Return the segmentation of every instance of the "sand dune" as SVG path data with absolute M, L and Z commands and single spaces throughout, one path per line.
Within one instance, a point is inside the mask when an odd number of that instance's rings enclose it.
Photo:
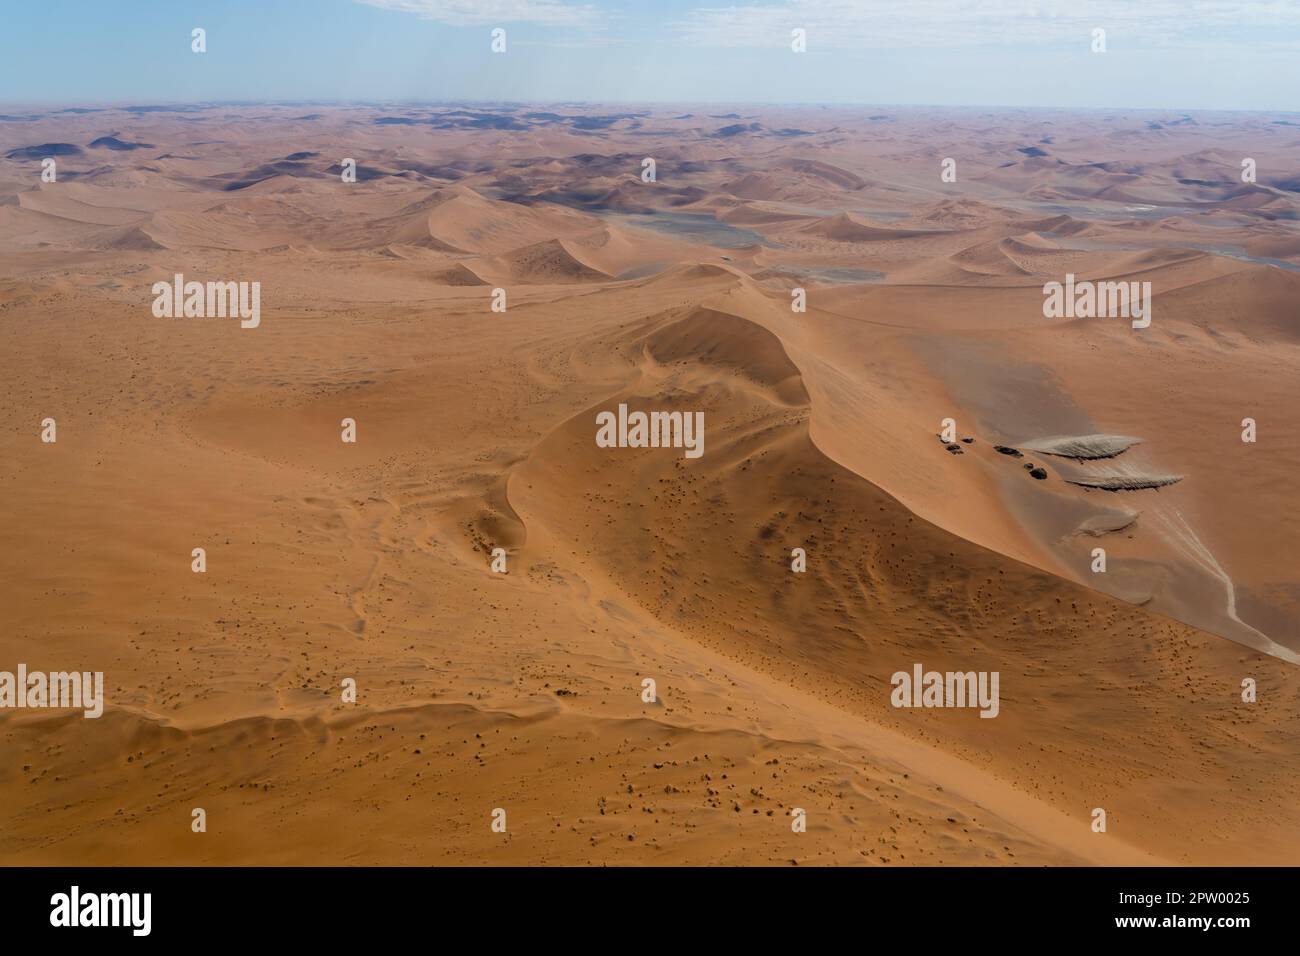
M 1152 130 L 1150 115 L 826 109 L 765 108 L 732 117 L 649 107 L 637 114 L 503 105 L 498 109 L 322 107 L 310 123 L 264 107 L 36 115 L 0 164 L 0 333 L 4 340 L 2 476 L 13 517 L 0 524 L 0 592 L 10 616 L 0 666 L 104 671 L 105 714 L 0 708 L 0 849 L 15 864 L 1297 864 L 1300 655 L 1295 406 L 1300 194 L 1231 182 L 1241 155 L 1268 156 L 1278 183 L 1297 171 L 1258 116 Z M 894 707 L 891 678 L 914 667 L 1000 674 L 1000 710 Z M 1151 282 L 1152 319 L 1043 317 L 1045 284 L 1077 279 Z M 260 325 L 243 329 L 237 317 L 154 318 L 154 282 L 259 282 Z M 620 408 L 668 423 L 703 415 L 702 455 L 674 443 L 600 445 L 597 416 Z M 39 184 L 41 149 L 61 142 L 59 181 Z M 939 180 L 939 159 L 962 156 L 958 182 Z M 190 832 L 192 808 L 207 809 L 210 838 Z M 337 158 L 351 155 L 364 175 L 344 184 Z M 639 180 L 645 155 L 660 158 L 658 182 Z M 508 833 L 490 830 L 493 809 L 507 810 Z M 57 419 L 57 442 L 39 440 L 45 418 Z
M 464 262 L 458 262 L 445 269 L 434 274 L 434 280 L 442 284 L 457 286 L 475 286 L 488 285 L 487 281 L 480 276 Z
M 50 183 L 42 188 L 23 191 L 17 194 L 18 204 L 20 208 L 75 222 L 100 225 L 123 225 L 139 221 L 143 217 L 137 210 L 90 204 L 72 197 L 52 188 Z
M 673 366 L 693 362 L 737 374 L 768 392 L 779 402 L 788 405 L 806 405 L 809 400 L 798 370 L 790 360 L 780 340 L 762 326 L 740 317 L 707 309 L 699 309 L 647 336 L 644 343 L 647 354 L 661 365 Z
M 841 213 L 810 225 L 803 230 L 805 233 L 840 242 L 864 242 L 922 237 L 932 234 L 931 231 L 924 231 L 890 228 L 873 223 L 854 213 Z
M 500 268 L 512 279 L 525 282 L 565 282 L 608 279 L 608 275 L 583 262 L 568 243 L 559 239 L 548 239 L 507 253 L 489 261 L 493 267 Z

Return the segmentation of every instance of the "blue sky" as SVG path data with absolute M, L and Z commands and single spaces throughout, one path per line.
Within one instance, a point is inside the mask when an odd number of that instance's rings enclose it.
M 6 3 L 0 28 L 0 103 L 152 103 L 224 100 L 414 100 L 912 104 L 1300 110 L 1300 3 L 1290 0 L 673 0 L 48 0 Z M 207 30 L 208 53 L 190 52 L 191 28 Z M 794 27 L 807 31 L 807 53 L 795 54 L 789 48 Z M 506 29 L 507 53 L 490 52 L 492 28 Z M 1106 29 L 1106 53 L 1090 52 L 1094 28 Z

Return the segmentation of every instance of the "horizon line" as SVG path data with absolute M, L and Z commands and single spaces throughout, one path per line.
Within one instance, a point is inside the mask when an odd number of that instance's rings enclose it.
M 271 106 L 310 106 L 357 107 L 470 105 L 482 107 L 523 107 L 536 105 L 582 107 L 629 105 L 674 107 L 685 106 L 733 106 L 831 109 L 844 108 L 899 109 L 1000 110 L 1091 112 L 1096 111 L 1169 112 L 1220 114 L 1248 113 L 1300 115 L 1300 109 L 1280 109 L 1264 107 L 1187 107 L 1183 106 L 1055 105 L 904 103 L 857 101 L 819 101 L 626 99 L 586 100 L 561 99 L 513 100 L 465 98 L 433 99 L 378 99 L 374 98 L 340 99 L 287 98 L 283 99 L 158 99 L 144 101 L 133 99 L 109 100 L 0 100 L 0 108 L 45 108 L 121 110 L 155 107 L 173 108 L 186 107 L 205 108 Z

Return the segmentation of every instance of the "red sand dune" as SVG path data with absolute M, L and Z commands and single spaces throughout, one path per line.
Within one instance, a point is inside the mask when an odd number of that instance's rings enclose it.
M 64 159 L 52 185 L 31 159 L 0 159 L 3 490 L 11 513 L 0 526 L 0 595 L 9 614 L 0 668 L 103 670 L 106 711 L 96 720 L 70 710 L 0 709 L 0 847 L 10 863 L 681 863 L 970 864 L 1300 862 L 1297 775 L 1300 439 L 1294 417 L 1300 283 L 1295 191 L 1230 185 L 1239 149 L 1295 174 L 1296 159 L 1255 116 L 1152 131 L 1140 115 L 899 113 L 886 136 L 854 110 L 763 110 L 763 129 L 802 128 L 808 135 L 719 142 L 670 110 L 648 111 L 638 130 L 516 132 L 375 124 L 383 109 L 324 110 L 313 123 L 259 123 L 262 107 L 194 114 L 49 114 L 21 126 L 22 145 L 117 136 L 156 148 Z M 893 706 L 892 675 L 925 669 L 1000 674 L 1000 711 Z M 187 280 L 260 282 L 261 319 L 154 317 L 152 285 Z M 1045 283 L 1150 282 L 1152 319 L 1044 317 Z M 598 446 L 597 414 L 618 409 L 704 416 L 704 448 Z M 212 840 L 190 832 L 192 808 L 206 808 Z M 961 156 L 959 181 L 940 181 L 939 159 Z M 360 182 L 340 181 L 342 156 L 360 157 Z M 644 155 L 660 157 L 658 181 L 639 180 Z M 509 812 L 508 837 L 489 830 L 496 807 Z M 45 417 L 57 419 L 57 443 L 40 441 Z M 207 571 L 191 572 L 193 548 L 206 548 Z M 1024 150 L 1055 131 L 1043 157 Z

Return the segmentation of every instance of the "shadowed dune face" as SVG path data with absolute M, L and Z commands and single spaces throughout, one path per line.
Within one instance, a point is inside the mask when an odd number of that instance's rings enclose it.
M 0 290 L 4 487 L 13 515 L 0 525 L 0 593 L 10 614 L 0 668 L 104 671 L 105 716 L 0 707 L 0 853 L 21 863 L 767 863 L 968 864 L 1300 862 L 1300 810 L 1295 809 L 1300 516 L 1293 495 L 1300 454 L 1294 419 L 1300 248 L 1295 136 L 1260 116 L 1150 129 L 1150 115 L 898 113 L 764 109 L 709 120 L 677 110 L 323 108 L 308 124 L 274 106 L 33 116 L 0 158 Z M 261 317 L 155 317 L 153 288 L 178 276 L 200 282 L 259 282 Z M 998 712 L 894 705 L 894 676 L 924 670 L 1000 675 Z M 1046 283 L 1150 282 L 1152 321 L 1044 315 Z M 699 457 L 677 442 L 597 441 L 600 414 L 703 424 Z M 1272 178 L 1241 184 L 1236 155 L 1252 154 Z M 188 827 L 193 807 L 208 810 L 210 840 L 198 843 Z M 937 156 L 962 156 L 957 183 L 940 180 Z M 489 830 L 496 807 L 509 811 L 508 838 Z M 39 180 L 44 157 L 58 160 L 57 182 Z M 657 181 L 641 180 L 643 156 L 658 158 Z M 1108 812 L 1108 833 L 1091 832 L 1095 807 Z
M 807 405 L 809 400 L 798 369 L 789 358 L 779 338 L 761 326 L 738 316 L 703 308 L 692 311 L 685 317 L 657 329 L 644 339 L 646 355 L 675 372 L 689 366 L 693 372 L 702 369 L 718 369 L 733 376 L 732 385 L 738 381 L 758 387 L 782 405 Z

